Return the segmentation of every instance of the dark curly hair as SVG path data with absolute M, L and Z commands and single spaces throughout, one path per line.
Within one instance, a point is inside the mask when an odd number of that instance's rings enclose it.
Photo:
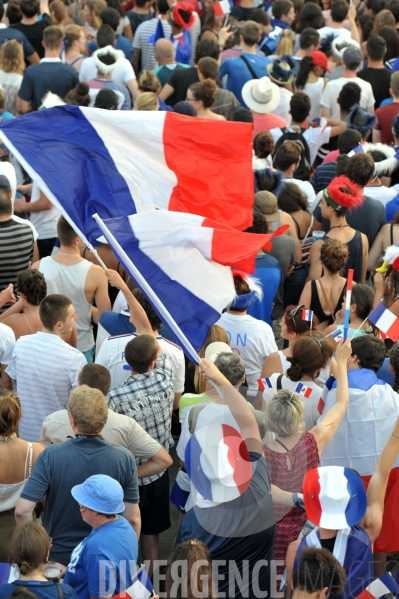
M 158 330 L 162 328 L 163 324 L 150 303 L 144 294 L 141 290 L 137 288 L 133 292 L 133 294 L 139 303 L 143 308 L 147 316 L 151 326 L 153 330 Z
M 399 344 L 398 342 L 393 345 L 390 351 L 389 356 L 390 360 L 390 364 L 394 372 L 394 380 L 393 389 L 395 392 L 399 392 Z
M 17 279 L 17 289 L 25 295 L 29 304 L 35 306 L 39 306 L 47 294 L 47 287 L 45 279 L 43 275 L 39 270 L 33 269 L 27 269 L 20 272 Z

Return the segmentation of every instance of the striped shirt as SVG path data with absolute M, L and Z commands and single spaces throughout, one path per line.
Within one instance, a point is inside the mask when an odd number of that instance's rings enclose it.
M 331 182 L 336 176 L 336 161 L 332 162 L 328 162 L 324 164 L 319 165 L 315 170 L 310 182 L 314 188 L 317 193 L 323 190 L 328 187 Z
M 39 332 L 33 335 L 23 336 L 16 342 L 10 363 L 6 371 L 9 376 L 17 382 L 17 391 L 21 404 L 23 415 L 19 423 L 20 438 L 29 441 L 39 441 L 42 423 L 47 416 L 55 411 L 63 409 L 68 400 L 71 389 L 78 385 L 78 375 L 87 362 L 83 354 L 65 342 L 55 334 Z
M 133 43 L 133 49 L 141 49 L 141 70 L 153 70 L 157 64 L 155 56 L 155 45 L 147 40 L 150 36 L 155 35 L 158 23 L 158 18 L 154 18 L 144 22 L 139 25 L 135 33 Z M 170 24 L 166 21 L 162 19 L 162 25 L 165 37 L 169 40 L 172 33 Z
M 0 291 L 4 289 L 11 283 L 15 285 L 17 281 L 18 274 L 23 270 L 29 267 L 29 264 L 33 257 L 34 239 L 32 229 L 28 224 L 17 222 L 11 218 L 9 220 L 0 222 Z M 10 305 L 6 304 L 0 311 L 2 312 Z

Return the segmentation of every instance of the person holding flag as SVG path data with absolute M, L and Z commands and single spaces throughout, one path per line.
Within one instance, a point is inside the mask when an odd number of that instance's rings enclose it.
M 272 374 L 268 379 L 272 385 L 265 385 L 263 393 L 263 411 L 278 391 L 284 389 L 299 395 L 304 400 L 304 432 L 310 431 L 316 424 L 321 414 L 318 409 L 322 388 L 315 381 L 321 370 L 328 366 L 336 346 L 330 337 L 323 338 L 320 333 L 312 332 L 310 336 L 306 335 L 300 338 L 292 349 L 292 357 L 287 358 L 290 364 L 286 374 Z
M 375 327 L 369 322 L 368 317 L 373 310 L 374 294 L 374 289 L 366 285 L 360 284 L 353 286 L 352 291 L 350 309 L 348 335 L 351 338 L 367 334 L 376 335 L 378 334 Z M 336 331 L 343 333 L 344 328 L 343 319 L 343 314 L 345 307 L 345 298 L 342 299 L 342 308 L 336 314 L 336 319 L 334 323 L 325 329 L 324 336 L 331 335 L 337 338 L 333 335 Z
M 303 484 L 303 496 L 307 517 L 316 528 L 303 539 L 292 542 L 288 550 L 286 559 L 287 575 L 287 588 L 291 587 L 292 575 L 306 547 L 324 548 L 329 550 L 338 560 L 345 570 L 347 579 L 344 591 L 340 596 L 344 599 L 360 597 L 378 597 L 392 592 L 397 594 L 397 585 L 391 576 L 381 576 L 378 586 L 373 583 L 373 578 L 386 572 L 377 573 L 378 566 L 372 553 L 374 543 L 374 551 L 384 524 L 388 498 L 391 470 L 398 459 L 399 447 L 399 419 L 397 419 L 388 436 L 369 482 L 366 494 L 361 477 L 350 468 L 339 466 L 326 466 L 308 471 Z M 393 535 L 398 535 L 392 530 Z
M 337 379 L 340 390 L 335 403 L 330 405 L 330 410 L 324 414 L 319 423 L 308 428 L 306 433 L 305 417 L 308 398 L 301 397 L 304 385 L 297 391 L 300 385 L 292 380 L 297 379 L 304 370 L 297 359 L 301 353 L 316 367 L 318 356 L 319 364 L 327 359 L 332 353 L 331 341 L 327 339 L 321 342 L 318 338 L 303 337 L 294 346 L 295 357 L 291 358 L 292 367 L 286 373 L 292 375 L 291 380 L 285 379 L 283 386 L 277 386 L 277 390 L 267 403 L 265 417 L 267 430 L 275 434 L 275 440 L 263 446 L 265 457 L 271 468 L 270 481 L 282 490 L 301 494 L 304 475 L 309 469 L 318 467 L 320 455 L 337 430 L 348 406 L 348 393 L 346 363 L 351 351 L 350 341 L 339 345 L 337 352 Z M 296 539 L 307 519 L 306 515 L 298 506 L 288 510 L 285 506 L 278 504 L 274 507 L 276 523 L 276 531 L 274 547 L 274 559 L 284 560 L 289 544 Z M 310 375 L 305 375 L 308 388 L 317 387 L 309 379 Z M 316 400 L 320 399 L 320 388 Z
M 384 362 L 386 351 L 383 341 L 370 335 L 363 335 L 352 339 L 352 354 L 348 361 L 349 403 L 350 407 L 348 413 L 344 415 L 342 423 L 334 438 L 329 444 L 324 453 L 321 462 L 321 466 L 337 466 L 354 469 L 359 473 L 366 488 L 368 485 L 382 451 L 393 432 L 394 427 L 393 420 L 399 416 L 399 396 L 390 385 L 379 379 L 376 374 Z M 396 499 L 399 487 L 399 458 L 396 459 L 389 477 L 381 534 L 375 539 L 374 548 L 376 562 L 380 562 L 379 573 L 383 571 L 385 556 L 377 554 L 399 550 L 399 522 L 397 518 Z M 325 403 L 322 415 L 323 417 L 335 402 L 338 395 L 335 381 L 332 376 L 326 383 Z

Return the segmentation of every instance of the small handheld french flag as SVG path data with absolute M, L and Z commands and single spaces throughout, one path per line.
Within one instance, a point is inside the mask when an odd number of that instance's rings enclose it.
M 261 378 L 257 380 L 259 389 L 262 391 L 266 389 L 266 388 L 273 389 L 273 386 L 269 378 Z
M 331 335 L 334 340 L 337 344 L 342 340 L 344 339 L 344 332 L 339 329 L 338 329 L 331 334 Z
M 379 330 L 396 343 L 399 337 L 399 320 L 391 311 L 384 307 L 382 303 L 379 303 L 375 309 L 371 313 L 367 319 L 374 324 Z
M 309 398 L 312 393 L 312 389 L 313 388 L 304 386 L 303 384 L 299 382 L 295 389 L 295 392 L 301 395 L 306 398 Z
M 302 309 L 302 320 L 309 321 L 307 322 L 312 322 L 313 316 L 313 312 L 312 310 Z
M 231 9 L 230 3 L 229 0 L 222 0 L 219 2 L 215 2 L 217 3 L 212 4 L 212 7 L 216 16 L 222 16 L 230 13 Z
M 113 599 L 148 599 L 152 596 L 153 592 L 153 587 L 151 582 L 143 565 L 135 574 L 132 579 L 132 585 L 125 591 L 113 596 Z
M 393 593 L 395 595 L 398 591 L 398 586 L 394 578 L 389 574 L 387 574 L 375 580 L 361 593 L 355 599 L 379 599 L 383 596 L 387 594 Z

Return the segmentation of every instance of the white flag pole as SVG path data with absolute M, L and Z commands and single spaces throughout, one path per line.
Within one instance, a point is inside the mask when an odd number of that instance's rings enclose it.
M 197 353 L 172 316 L 159 299 L 140 272 L 135 266 L 118 242 L 106 226 L 98 214 L 92 216 L 99 226 L 106 238 L 122 260 L 128 271 L 157 309 L 162 317 L 184 346 L 190 355 L 190 358 L 197 364 L 201 361 Z

